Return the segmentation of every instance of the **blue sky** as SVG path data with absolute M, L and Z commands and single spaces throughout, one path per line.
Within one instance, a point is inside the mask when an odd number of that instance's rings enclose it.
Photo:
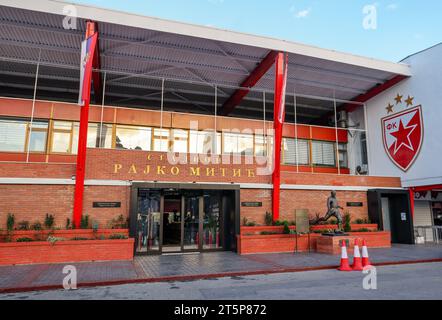
M 186 22 L 283 39 L 390 61 L 399 61 L 408 55 L 424 49 L 442 41 L 442 0 L 379 0 L 371 2 L 366 0 L 276 0 L 271 1 L 253 0 L 96 0 L 70 0 L 73 2 L 82 3 L 150 16 Z M 367 31 L 363 26 L 363 8 L 367 5 L 375 5 L 377 13 L 377 29 Z

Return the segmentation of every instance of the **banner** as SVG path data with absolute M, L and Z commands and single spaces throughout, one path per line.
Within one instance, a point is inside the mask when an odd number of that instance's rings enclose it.
M 82 42 L 81 51 L 80 77 L 80 83 L 78 104 L 81 106 L 84 106 L 86 100 L 90 100 L 90 89 L 92 73 L 93 64 L 93 60 L 95 52 L 98 34 L 94 33 L 92 36 Z

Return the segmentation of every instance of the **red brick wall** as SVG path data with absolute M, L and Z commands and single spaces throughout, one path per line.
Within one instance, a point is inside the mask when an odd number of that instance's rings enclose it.
M 323 217 L 327 211 L 326 200 L 330 195 L 330 191 L 313 190 L 281 190 L 280 220 L 295 221 L 295 209 L 309 209 L 309 215 L 313 218 L 317 212 Z M 260 225 L 264 224 L 264 219 L 266 211 L 271 212 L 271 198 L 272 190 L 241 189 L 241 202 L 263 202 L 263 207 L 259 208 L 241 208 L 241 217 L 246 217 L 249 222 L 252 221 Z M 342 191 L 338 191 L 337 195 L 340 205 L 344 208 L 343 213 L 348 211 L 351 215 L 352 221 L 361 218 L 363 219 L 368 218 L 367 192 Z M 346 207 L 347 202 L 362 202 L 364 207 Z
M 43 224 L 46 213 L 53 214 L 55 218 L 56 227 L 65 228 L 67 218 L 72 219 L 74 191 L 74 185 L 0 185 L 0 229 L 6 229 L 6 219 L 8 212 L 15 215 L 16 224 L 21 221 L 29 221 L 31 224 L 38 221 Z M 100 228 L 106 228 L 111 220 L 122 214 L 127 218 L 128 217 L 130 196 L 130 188 L 119 186 L 85 186 L 84 208 L 83 213 L 90 215 L 90 221 L 98 221 Z M 121 202 L 121 208 L 93 208 L 93 201 L 104 202 Z
M 55 215 L 55 222 L 57 226 L 64 227 L 66 223 L 66 218 L 72 218 L 73 202 L 73 195 L 74 187 L 69 185 L 53 185 L 49 186 L 37 185 L 0 185 L 0 229 L 6 229 L 6 218 L 8 213 L 14 214 L 16 223 L 25 220 L 31 223 L 38 221 L 43 224 L 46 213 Z
M 71 179 L 74 174 L 75 176 L 75 165 L 71 164 L 59 164 L 33 163 L 0 163 L 0 177 L 17 178 L 40 178 L 63 179 Z

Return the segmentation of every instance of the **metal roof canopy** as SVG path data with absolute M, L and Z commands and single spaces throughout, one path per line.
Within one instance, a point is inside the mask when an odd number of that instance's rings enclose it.
M 288 95 L 297 94 L 298 119 L 307 123 L 331 111 L 327 103 L 317 104 L 311 96 L 329 98 L 334 97 L 341 102 L 351 101 L 358 97 L 398 76 L 411 76 L 410 69 L 406 64 L 387 62 L 285 41 L 142 16 L 75 4 L 78 16 L 77 30 L 67 30 L 63 28 L 63 8 L 69 3 L 58 1 L 0 0 L 0 94 L 25 97 L 28 90 L 32 91 L 36 61 L 41 60 L 37 96 L 43 99 L 52 99 L 75 102 L 78 94 L 80 50 L 81 42 L 84 38 L 86 19 L 98 22 L 102 72 L 106 73 L 105 104 L 154 109 L 160 107 L 162 78 L 165 80 L 164 109 L 199 113 L 214 114 L 214 99 L 216 86 L 218 109 L 222 106 L 257 66 L 272 50 L 288 52 L 289 56 L 289 68 L 287 90 Z M 236 117 L 263 118 L 263 91 L 266 91 L 266 102 L 267 120 L 273 116 L 273 106 L 274 67 L 271 67 L 231 115 Z M 289 104 L 294 100 L 289 97 L 285 100 Z

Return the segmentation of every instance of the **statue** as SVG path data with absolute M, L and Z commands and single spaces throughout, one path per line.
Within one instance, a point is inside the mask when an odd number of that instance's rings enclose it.
M 316 218 L 311 224 L 315 225 L 319 223 L 319 222 L 323 222 L 327 221 L 331 218 L 334 217 L 337 219 L 338 223 L 338 228 L 336 232 L 334 233 L 342 233 L 343 229 L 342 228 L 343 220 L 342 216 L 340 212 L 340 208 L 342 211 L 343 209 L 340 205 L 339 207 L 338 201 L 336 197 L 336 191 L 332 191 L 330 197 L 328 197 L 327 202 L 327 210 L 328 210 L 325 216 L 326 217 L 320 218 L 318 214 Z

